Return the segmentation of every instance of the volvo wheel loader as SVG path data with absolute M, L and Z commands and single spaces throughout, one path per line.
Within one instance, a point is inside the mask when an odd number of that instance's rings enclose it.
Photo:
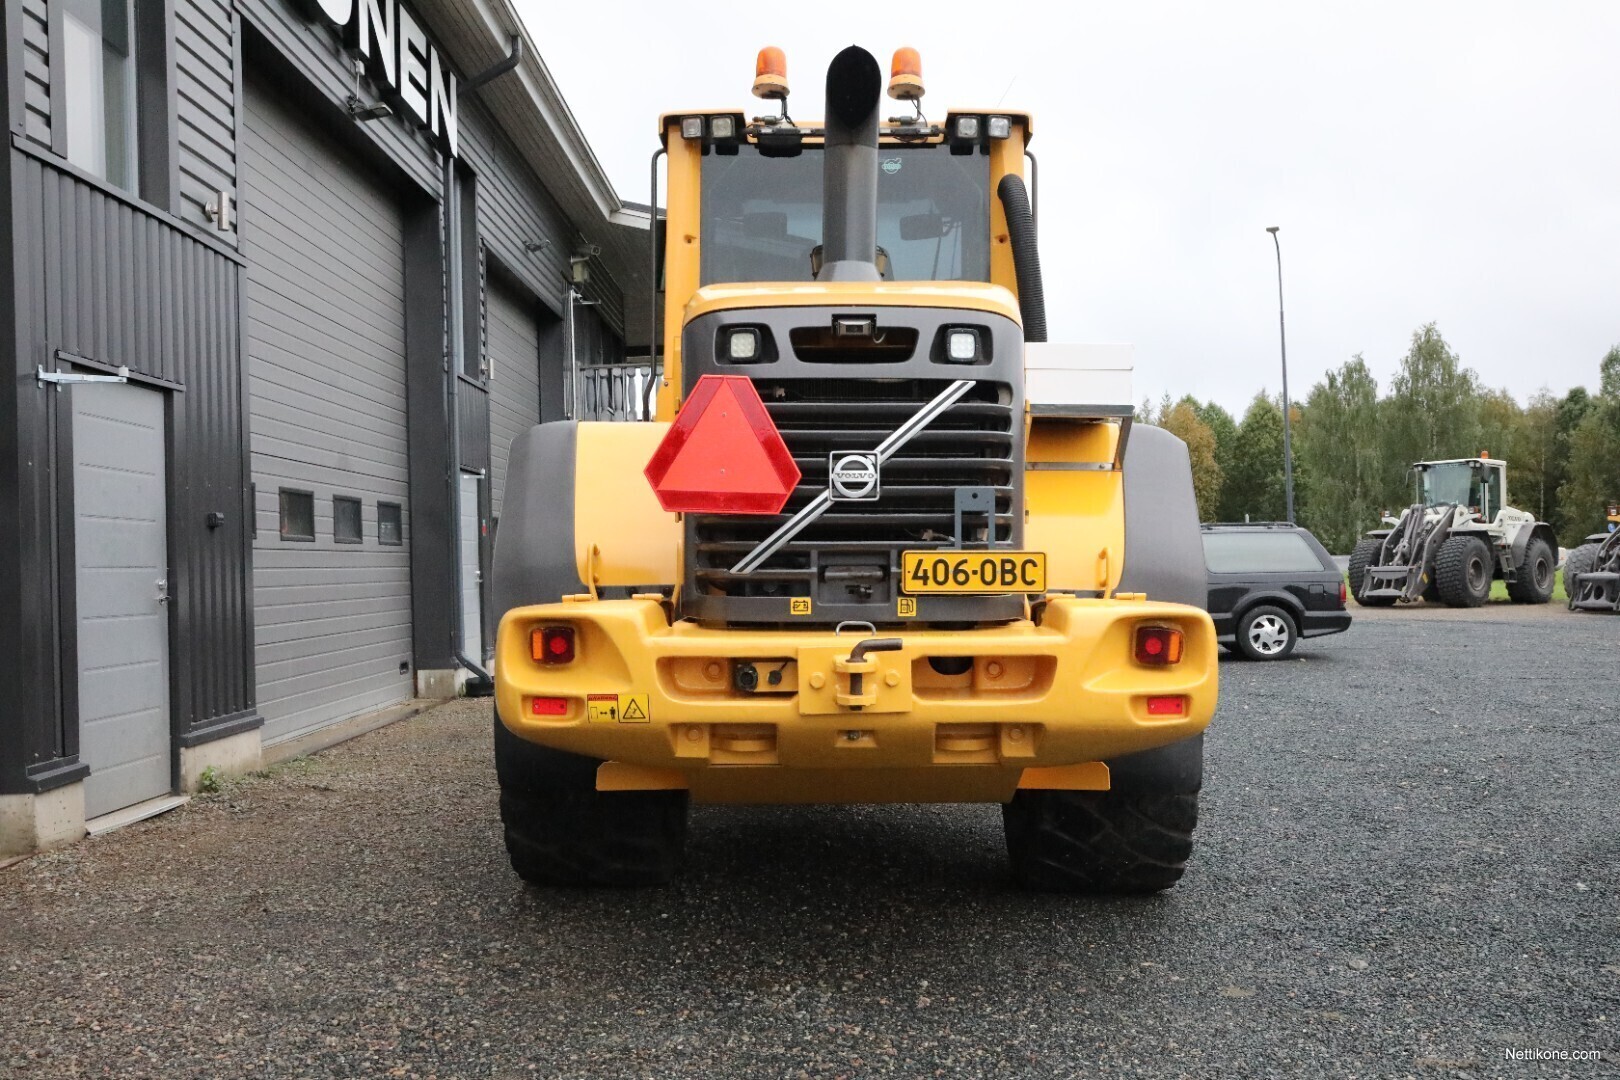
M 1572 611 L 1620 612 L 1620 505 L 1611 504 L 1607 509 L 1608 531 L 1588 536 L 1583 544 L 1569 552 L 1565 562 L 1564 575 L 1569 607 Z
M 777 114 L 754 118 L 726 109 L 664 115 L 652 167 L 655 206 L 662 158 L 668 211 L 651 257 L 664 286 L 655 423 L 546 423 L 515 439 L 494 568 L 497 634 L 495 749 L 506 843 L 515 872 L 534 884 L 625 885 L 664 883 L 678 870 L 691 803 L 999 803 L 1014 877 L 1027 888 L 1138 893 L 1172 886 L 1189 858 L 1202 773 L 1202 734 L 1216 706 L 1217 659 L 1188 453 L 1168 432 L 1133 424 L 1127 350 L 1048 345 L 1028 165 L 1029 116 L 1002 109 L 923 114 L 921 64 L 909 48 L 896 53 L 888 90 L 908 115 L 882 118 L 883 72 L 871 54 L 850 46 L 827 68 L 825 121 L 789 118 L 785 58 L 774 47 L 760 53 L 754 90 Z
M 1507 504 L 1506 462 L 1481 454 L 1479 458 L 1415 462 L 1417 500 L 1398 516 L 1383 515 L 1387 528 L 1370 531 L 1353 549 L 1348 566 L 1349 585 L 1358 603 L 1372 608 L 1429 599 L 1454 607 L 1475 607 L 1486 603 L 1494 579 L 1503 579 L 1513 602 L 1544 604 L 1552 597 L 1557 561 L 1557 540 L 1550 526 Z

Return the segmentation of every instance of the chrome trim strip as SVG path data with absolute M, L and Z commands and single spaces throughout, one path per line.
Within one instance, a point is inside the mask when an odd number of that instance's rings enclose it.
M 830 490 L 825 490 L 758 545 L 732 568 L 732 574 L 745 575 L 755 570 L 795 536 L 834 506 Z M 888 460 L 925 427 L 959 401 L 975 384 L 975 380 L 957 380 L 924 406 L 882 442 L 874 451 L 880 464 Z

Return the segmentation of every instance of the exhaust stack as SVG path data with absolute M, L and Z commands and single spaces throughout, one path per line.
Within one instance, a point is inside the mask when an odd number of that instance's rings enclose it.
M 824 166 L 823 259 L 818 281 L 881 281 L 876 259 L 877 180 L 879 171 L 878 114 L 883 84 L 881 67 L 871 54 L 856 45 L 843 49 L 832 61 L 827 71 Z

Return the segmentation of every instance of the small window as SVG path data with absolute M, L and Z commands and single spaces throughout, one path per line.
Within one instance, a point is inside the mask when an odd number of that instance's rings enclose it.
M 362 509 L 361 501 L 357 498 L 345 496 L 333 496 L 334 541 L 338 544 L 363 544 Z
M 1303 537 L 1295 532 L 1251 531 L 1207 532 L 1203 536 L 1207 567 L 1210 573 L 1288 573 L 1321 572 L 1324 567 L 1319 557 Z
M 287 489 L 280 489 L 280 536 L 283 541 L 311 542 L 315 540 L 314 503 L 313 492 Z
M 378 544 L 389 546 L 402 546 L 402 509 L 400 504 L 378 502 Z
M 137 130 L 135 40 L 135 9 L 131 0 L 62 0 L 62 114 L 60 120 L 66 131 L 66 155 L 71 163 L 121 188 L 134 191 L 137 177 L 136 136 Z

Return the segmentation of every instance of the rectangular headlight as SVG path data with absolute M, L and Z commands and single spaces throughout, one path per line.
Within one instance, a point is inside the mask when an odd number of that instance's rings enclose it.
M 990 138 L 1000 140 L 1009 138 L 1011 129 L 1010 118 L 1005 116 L 990 116 L 987 122 L 987 131 Z
M 702 116 L 690 116 L 682 119 L 681 128 L 682 137 L 686 139 L 702 139 L 704 121 Z
M 727 356 L 733 362 L 753 362 L 760 358 L 760 336 L 758 330 L 750 327 L 732 329 L 727 338 Z
M 720 115 L 710 118 L 710 135 L 715 139 L 731 139 L 735 134 L 735 118 L 730 115 Z
M 955 134 L 956 138 L 962 140 L 978 140 L 980 131 L 979 120 L 978 116 L 962 116 L 957 118 Z
M 978 359 L 978 334 L 974 329 L 959 328 L 947 331 L 947 360 L 958 363 L 972 363 Z

